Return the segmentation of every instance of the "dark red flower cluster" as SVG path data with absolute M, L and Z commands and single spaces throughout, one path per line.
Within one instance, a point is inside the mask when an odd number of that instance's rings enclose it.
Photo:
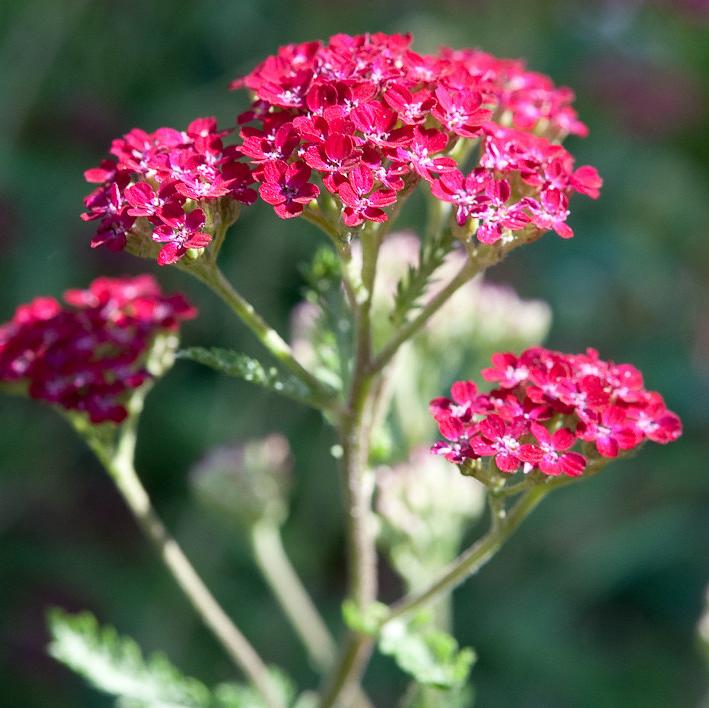
M 127 393 L 143 384 L 151 376 L 145 367 L 146 356 L 157 333 L 177 330 L 180 322 L 196 316 L 196 310 L 180 295 L 163 295 L 153 277 L 146 275 L 133 278 L 117 279 L 102 277 L 93 281 L 87 290 L 66 291 L 64 298 L 69 307 L 63 306 L 53 298 L 41 297 L 19 307 L 11 321 L 0 327 L 0 382 L 26 384 L 30 396 L 71 410 L 85 413 L 92 423 L 119 422 L 126 417 L 125 398 Z
M 617 457 L 620 452 L 630 450 L 649 440 L 664 444 L 675 440 L 682 434 L 681 422 L 677 415 L 668 410 L 661 395 L 645 389 L 641 372 L 630 364 L 617 364 L 600 359 L 596 350 L 589 349 L 585 354 L 565 354 L 535 346 L 516 356 L 510 353 L 493 354 L 491 367 L 482 371 L 482 377 L 498 386 L 487 394 L 480 393 L 472 381 L 459 381 L 452 386 L 450 398 L 437 398 L 431 402 L 430 409 L 446 441 L 437 442 L 431 450 L 454 463 L 491 456 L 500 470 L 507 473 L 537 469 L 547 475 L 580 476 L 588 461 L 583 454 L 571 450 L 577 442 L 593 444 L 598 455 L 607 458 Z
M 224 146 L 222 140 L 227 131 L 218 131 L 215 118 L 199 118 L 192 122 L 185 131 L 162 127 L 151 134 L 136 128 L 113 142 L 110 152 L 117 159 L 107 159 L 98 167 L 85 171 L 86 181 L 101 185 L 85 198 L 86 212 L 81 216 L 86 221 L 99 220 L 99 227 L 91 243 L 92 247 L 105 245 L 112 250 L 121 250 L 125 246 L 127 236 L 140 216 L 153 227 L 152 239 L 162 245 L 157 261 L 162 265 L 176 263 L 189 249 L 206 247 L 213 239 L 205 225 L 208 220 L 208 211 L 220 199 L 232 199 L 245 204 L 252 204 L 257 198 L 255 190 L 249 187 L 254 181 L 248 166 L 237 160 L 240 152 L 233 146 Z
M 411 50 L 411 35 L 335 35 L 325 44 L 318 42 L 287 45 L 231 86 L 251 89 L 256 102 L 240 118 L 243 154 L 251 161 L 261 196 L 283 218 L 299 216 L 308 202 L 319 195 L 320 187 L 311 180 L 314 174 L 325 189 L 340 200 L 344 224 L 353 227 L 368 221 L 386 221 L 384 208 L 395 203 L 402 192 L 421 178 L 430 184 L 435 197 L 456 205 L 459 225 L 473 218 L 479 223 L 478 238 L 487 244 L 499 240 L 505 232 L 531 227 L 570 236 L 572 232 L 564 223 L 568 214 L 568 195 L 575 190 L 596 198 L 602 182 L 593 167 L 574 168 L 574 158 L 557 143 L 568 134 L 585 135 L 588 131 L 571 106 L 573 95 L 569 89 L 556 87 L 547 76 L 527 71 L 522 62 L 498 59 L 481 51 L 442 49 L 437 55 L 420 55 Z M 480 163 L 466 179 L 453 156 L 465 154 L 462 142 L 481 141 Z

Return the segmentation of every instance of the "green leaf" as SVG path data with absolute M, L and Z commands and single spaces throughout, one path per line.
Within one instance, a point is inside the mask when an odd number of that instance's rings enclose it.
M 262 698 L 253 687 L 236 683 L 222 683 L 212 691 L 197 679 L 186 677 L 161 654 L 157 653 L 144 657 L 137 643 L 131 638 L 119 635 L 113 627 L 99 625 L 94 616 L 87 612 L 71 615 L 57 609 L 49 611 L 48 620 L 52 640 L 47 650 L 53 657 L 81 676 L 95 688 L 115 697 L 119 708 L 267 708 Z M 269 678 L 274 694 L 284 706 L 293 704 L 296 689 L 287 676 L 275 668 L 269 668 Z
M 125 708 L 210 708 L 212 704 L 210 691 L 198 680 L 183 676 L 161 653 L 145 658 L 135 640 L 119 635 L 113 627 L 100 627 L 92 614 L 85 612 L 73 616 L 55 608 L 49 612 L 49 627 L 52 638 L 48 650 L 53 657 L 80 675 L 96 688 L 119 699 L 119 705 Z
M 347 627 L 353 631 L 374 636 L 378 633 L 382 623 L 386 618 L 389 612 L 389 609 L 384 603 L 374 602 L 367 606 L 364 610 L 360 610 L 356 605 L 353 600 L 348 599 L 343 602 L 342 609 L 343 619 Z
M 266 367 L 257 360 L 242 353 L 222 348 L 191 347 L 178 352 L 178 358 L 189 359 L 214 369 L 229 376 L 236 377 L 263 387 L 277 393 L 307 404 L 312 404 L 311 391 L 307 386 L 295 377 L 281 373 L 276 367 Z
M 435 271 L 442 265 L 447 254 L 451 251 L 454 240 L 448 229 L 439 239 L 422 241 L 419 256 L 419 263 L 415 266 L 409 266 L 407 272 L 398 283 L 395 296 L 394 306 L 390 316 L 393 324 L 397 325 L 404 322 L 409 312 L 420 305 L 420 301 L 430 284 Z
M 219 684 L 215 687 L 213 708 L 267 708 L 262 697 L 253 687 L 232 682 Z M 269 668 L 269 683 L 271 684 L 272 692 L 281 706 L 289 706 L 293 705 L 295 694 L 295 687 L 289 678 L 277 669 Z
M 350 376 L 350 365 L 354 355 L 353 323 L 350 310 L 343 295 L 341 262 L 337 254 L 330 247 L 322 247 L 316 251 L 311 263 L 300 270 L 307 284 L 305 291 L 305 300 L 317 309 L 317 314 L 309 333 L 309 343 L 314 351 L 319 376 L 341 390 L 346 387 Z
M 394 620 L 384 625 L 380 634 L 379 648 L 382 653 L 393 657 L 400 669 L 409 674 L 420 684 L 434 686 L 440 688 L 451 688 L 461 686 L 467 679 L 470 670 L 476 658 L 474 651 L 469 648 L 459 649 L 457 641 L 450 635 L 433 627 L 426 618 L 419 617 L 412 621 Z

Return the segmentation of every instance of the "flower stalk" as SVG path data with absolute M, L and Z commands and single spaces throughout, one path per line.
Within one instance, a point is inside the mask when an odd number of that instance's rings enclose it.
M 289 560 L 284 548 L 280 532 L 277 526 L 269 521 L 259 521 L 250 530 L 251 544 L 257 564 L 283 611 L 291 623 L 308 653 L 311 663 L 322 672 L 328 671 L 333 662 L 337 649 L 333 638 Z
M 111 477 L 142 532 L 155 549 L 162 562 L 205 625 L 212 633 L 236 666 L 241 670 L 261 696 L 268 708 L 282 708 L 280 700 L 274 691 L 268 677 L 268 668 L 249 641 L 232 621 L 214 597 L 189 560 L 176 540 L 172 537 L 152 505 L 148 494 L 141 482 L 134 466 L 137 414 L 135 412 L 122 426 L 113 450 L 100 449 L 94 444 L 93 449 Z

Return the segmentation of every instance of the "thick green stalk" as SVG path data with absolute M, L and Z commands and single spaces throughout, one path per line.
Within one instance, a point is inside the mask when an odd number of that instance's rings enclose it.
M 356 350 L 347 409 L 341 420 L 338 431 L 343 452 L 342 457 L 348 555 L 349 597 L 360 612 L 364 612 L 377 598 L 377 562 L 374 521 L 371 508 L 374 489 L 374 478 L 368 467 L 369 448 L 371 435 L 369 409 L 373 378 L 368 372 L 371 356 L 371 329 L 370 314 L 380 240 L 375 232 L 366 230 L 362 234 L 362 265 L 361 280 L 364 293 L 355 306 Z M 347 638 L 337 662 L 325 684 L 320 706 L 350 705 L 359 685 L 359 680 L 371 653 L 372 645 L 370 637 L 352 631 Z

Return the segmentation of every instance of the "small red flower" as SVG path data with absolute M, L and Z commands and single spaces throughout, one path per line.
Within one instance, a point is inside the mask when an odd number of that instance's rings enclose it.
M 446 128 L 457 135 L 468 138 L 474 138 L 481 133 L 482 126 L 490 117 L 491 111 L 481 107 L 483 102 L 482 95 L 478 92 L 466 90 L 452 91 L 443 86 L 438 86 L 435 91 L 437 105 L 432 109 L 432 115 Z
M 304 206 L 317 197 L 319 193 L 318 187 L 308 181 L 312 172 L 309 166 L 301 162 L 287 164 L 282 161 L 278 160 L 264 164 L 263 175 L 264 180 L 259 188 L 259 193 L 264 201 L 272 205 L 277 215 L 284 219 L 298 216 L 303 212 Z
M 371 170 L 362 164 L 352 170 L 347 179 L 337 187 L 337 192 L 345 206 L 343 212 L 343 221 L 347 226 L 354 227 L 366 221 L 382 222 L 387 220 L 387 215 L 383 208 L 396 202 L 396 194 L 393 190 L 384 188 L 372 191 L 374 186 L 374 178 Z
M 576 443 L 576 437 L 572 431 L 567 428 L 561 428 L 552 433 L 543 426 L 536 422 L 532 422 L 530 428 L 532 435 L 536 438 L 538 445 L 523 445 L 520 454 L 525 462 L 535 465 L 545 474 L 552 476 L 557 476 L 563 474 L 574 477 L 582 475 L 586 465 L 586 458 L 580 453 L 567 451 Z
M 628 419 L 625 410 L 617 406 L 611 406 L 598 412 L 584 412 L 577 428 L 577 434 L 580 439 L 595 443 L 596 448 L 601 456 L 612 458 L 617 457 L 620 451 L 626 451 L 635 447 L 642 441 L 642 437 Z
M 164 244 L 159 252 L 158 259 L 159 266 L 173 264 L 182 258 L 188 249 L 198 249 L 207 247 L 212 239 L 211 235 L 201 230 L 205 222 L 205 216 L 201 209 L 196 209 L 186 215 L 180 210 L 179 215 L 170 218 L 168 223 L 163 223 L 155 228 L 152 237 L 154 241 Z
M 525 431 L 523 423 L 515 421 L 507 423 L 498 415 L 492 414 L 478 424 L 479 437 L 473 438 L 471 442 L 472 449 L 479 456 L 493 456 L 499 470 L 506 473 L 515 473 L 525 461 L 520 440 Z
M 396 148 L 392 157 L 394 161 L 409 165 L 414 172 L 427 181 L 432 182 L 434 178 L 432 173 L 443 173 L 455 170 L 457 166 L 456 162 L 452 158 L 443 156 L 433 157 L 446 149 L 448 142 L 448 136 L 444 133 L 436 130 L 417 127 L 414 133 L 412 142 L 408 146 Z

